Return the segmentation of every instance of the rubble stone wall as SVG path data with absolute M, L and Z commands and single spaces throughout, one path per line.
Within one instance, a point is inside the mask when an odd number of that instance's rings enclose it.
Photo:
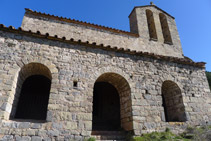
M 110 80 L 108 75 L 102 79 L 112 83 L 123 96 L 121 100 L 126 101 L 122 105 L 131 107 L 127 111 L 127 115 L 121 123 L 128 123 L 123 126 L 125 130 L 132 130 L 137 136 L 147 132 L 156 131 L 164 131 L 167 127 L 175 132 L 179 132 L 189 125 L 211 124 L 211 96 L 204 68 L 200 68 L 144 57 L 142 56 L 132 55 L 77 45 L 73 45 L 61 42 L 27 36 L 19 34 L 0 31 L 0 140 L 46 140 L 83 140 L 83 138 L 91 136 L 92 126 L 92 112 L 93 90 L 94 84 L 100 76 L 111 73 L 120 76 L 125 79 L 119 79 L 120 83 Z M 46 122 L 23 121 L 10 118 L 14 104 L 15 94 L 19 86 L 18 81 L 19 73 L 22 68 L 31 63 L 41 64 L 48 68 L 51 74 L 51 88 Z M 177 84 L 181 91 L 183 101 L 185 109 L 185 114 L 187 118 L 187 122 L 165 122 L 164 109 L 162 105 L 162 86 L 164 81 L 171 81 Z M 123 87 L 126 81 L 130 89 L 123 90 L 122 85 Z M 72 84 L 77 80 L 78 86 L 76 87 Z M 121 116 L 125 113 L 121 111 Z M 126 110 L 126 106 L 122 109 Z M 131 122 L 128 122 L 130 118 Z

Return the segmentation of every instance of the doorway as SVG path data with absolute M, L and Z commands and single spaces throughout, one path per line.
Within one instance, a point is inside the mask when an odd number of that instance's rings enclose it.
M 94 86 L 93 108 L 93 130 L 104 130 L 108 131 L 115 130 L 120 130 L 121 126 L 120 125 L 121 118 L 120 120 L 120 98 L 118 92 L 115 87 L 111 84 L 107 82 L 96 82 Z

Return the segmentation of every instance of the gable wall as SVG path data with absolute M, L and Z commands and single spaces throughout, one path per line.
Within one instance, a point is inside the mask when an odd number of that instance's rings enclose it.
M 175 36 L 174 44 L 172 45 L 166 44 L 162 42 L 149 40 L 149 38 L 143 38 L 142 36 L 146 36 L 148 37 L 148 33 L 142 32 L 144 33 L 140 33 L 140 37 L 135 37 L 123 34 L 121 34 L 113 33 L 109 31 L 92 28 L 87 26 L 83 26 L 76 24 L 59 21 L 47 18 L 36 16 L 26 13 L 23 19 L 21 27 L 25 30 L 31 30 L 35 32 L 39 31 L 44 34 L 48 33 L 53 36 L 58 34 L 58 37 L 66 37 L 66 39 L 68 39 L 72 38 L 76 40 L 80 40 L 84 41 L 95 42 L 98 44 L 111 45 L 109 46 L 133 50 L 147 52 L 167 56 L 172 56 L 176 57 L 183 58 L 183 55 L 181 47 L 180 41 L 178 41 L 179 37 L 174 35 L 174 29 L 172 32 L 172 37 Z M 171 28 L 172 29 L 176 28 L 175 22 L 170 21 L 173 22 L 169 24 Z M 145 11 L 141 13 L 139 13 L 142 17 L 146 17 Z M 148 27 L 144 25 L 144 29 L 148 31 Z M 140 16 L 138 17 L 141 18 Z

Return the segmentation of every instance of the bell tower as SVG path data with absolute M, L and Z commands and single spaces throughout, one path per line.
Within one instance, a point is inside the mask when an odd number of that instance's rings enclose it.
M 156 42 L 170 45 L 174 45 L 179 48 L 181 49 L 181 45 L 180 40 L 175 21 L 175 18 L 166 12 L 159 8 L 154 4 L 151 1 L 150 5 L 133 7 L 134 8 L 129 16 L 130 24 L 130 31 L 139 35 L 139 37 L 145 39 L 145 40 L 156 41 Z

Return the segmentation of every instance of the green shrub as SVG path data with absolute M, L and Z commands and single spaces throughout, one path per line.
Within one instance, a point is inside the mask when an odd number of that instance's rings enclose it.
M 200 140 L 201 141 L 211 140 L 211 126 L 203 126 L 199 127 L 188 127 L 185 132 L 180 135 L 184 138 L 193 140 L 198 141 Z
M 131 140 L 134 141 L 169 141 L 173 140 L 172 141 L 182 140 L 184 139 L 180 136 L 173 134 L 167 127 L 166 132 L 154 132 L 146 134 L 144 134 L 140 137 L 135 137 Z
M 93 137 L 91 137 L 86 141 L 95 141 L 97 140 Z
M 170 129 L 166 128 L 165 132 L 154 132 L 146 134 L 144 134 L 140 137 L 135 137 L 130 141 L 206 141 L 210 140 L 211 141 L 211 126 L 202 126 L 200 127 L 187 127 L 186 131 L 179 135 L 176 135 L 171 132 Z
M 170 132 L 170 129 L 168 128 L 166 128 L 165 132 Z

